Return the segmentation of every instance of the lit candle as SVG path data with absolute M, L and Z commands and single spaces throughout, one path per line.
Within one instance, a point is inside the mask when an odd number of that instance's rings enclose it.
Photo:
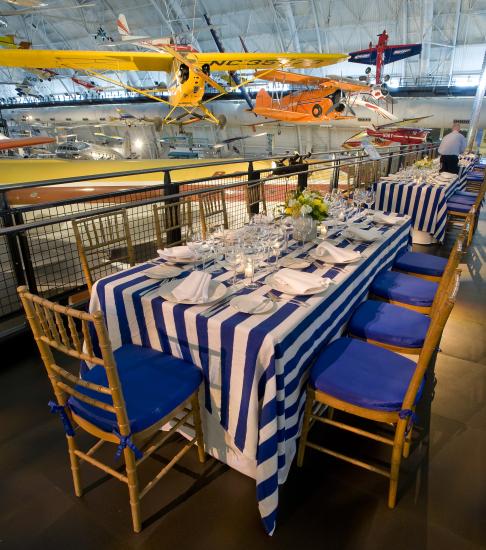
M 252 277 L 253 273 L 253 263 L 251 259 L 247 259 L 246 261 L 244 273 L 245 273 L 245 277 Z

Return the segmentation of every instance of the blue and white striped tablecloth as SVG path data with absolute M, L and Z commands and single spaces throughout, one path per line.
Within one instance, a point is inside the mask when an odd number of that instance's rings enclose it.
M 278 487 L 286 480 L 294 455 L 302 417 L 308 368 L 317 350 L 341 333 L 352 312 L 367 294 L 369 285 L 377 273 L 391 266 L 396 256 L 407 248 L 411 224 L 408 219 L 404 224 L 397 226 L 380 226 L 384 238 L 368 246 L 337 239 L 339 246 L 363 251 L 363 259 L 357 263 L 348 265 L 344 273 L 331 269 L 312 266 L 306 269 L 331 278 L 335 281 L 323 295 L 306 297 L 308 308 L 281 301 L 275 311 L 265 315 L 248 315 L 227 307 L 208 319 L 200 315 L 206 306 L 192 306 L 169 303 L 157 295 L 157 291 L 139 296 L 153 281 L 143 273 L 152 266 L 144 264 L 99 280 L 93 288 L 90 311 L 100 309 L 104 312 L 114 349 L 124 344 L 135 344 L 158 349 L 191 362 L 202 369 L 205 381 L 202 398 L 204 414 L 215 416 L 236 448 L 256 462 L 255 474 L 258 505 L 265 528 L 270 535 L 275 529 L 278 504 Z M 215 404 L 211 390 L 212 383 L 220 385 L 220 402 Z M 214 279 L 229 284 L 232 274 L 225 271 Z M 247 293 L 265 293 L 270 287 L 263 286 Z
M 407 182 L 387 181 L 378 182 L 376 188 L 376 209 L 388 212 L 395 212 L 409 215 L 412 219 L 412 228 L 419 231 L 423 231 L 431 234 L 438 243 L 444 240 L 447 218 L 447 202 L 452 195 L 464 187 L 467 171 L 466 169 L 460 176 L 447 185 L 436 185 L 427 183 L 421 184 Z

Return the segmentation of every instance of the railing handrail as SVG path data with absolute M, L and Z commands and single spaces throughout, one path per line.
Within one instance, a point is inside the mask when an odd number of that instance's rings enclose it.
M 261 162 L 267 160 L 278 160 L 292 155 L 277 155 L 271 156 L 237 159 L 230 159 L 213 162 L 209 162 L 186 165 L 182 165 L 159 167 L 120 171 L 89 175 L 74 176 L 22 183 L 10 183 L 0 185 L 0 192 L 5 192 L 22 189 L 27 189 L 35 187 L 43 187 L 51 185 L 56 185 L 80 182 L 138 175 L 157 173 L 161 173 L 205 167 L 215 165 L 241 164 Z M 350 151 L 340 150 L 330 151 L 326 153 L 319 152 L 318 155 L 327 154 L 329 155 L 338 153 L 353 152 L 355 153 L 365 151 L 361 148 Z M 415 144 L 408 147 L 417 147 Z M 334 161 L 329 158 L 329 162 Z M 185 181 L 182 183 L 189 183 Z
M 223 189 L 228 189 L 262 182 L 266 183 L 286 177 L 297 176 L 303 172 L 297 171 L 274 175 L 264 178 L 234 182 L 206 188 L 181 192 L 129 202 L 125 206 L 118 204 L 112 206 L 75 213 L 11 226 L 0 227 L 0 236 L 19 234 L 32 229 L 54 225 L 64 222 L 113 212 L 125 208 L 134 208 L 162 201 L 184 198 L 196 194 L 194 193 L 204 194 Z M 354 158 L 355 162 L 343 163 L 338 164 L 340 168 L 363 163 L 378 162 L 401 156 L 408 153 L 397 152 L 382 157 L 380 161 L 367 158 Z M 33 209 L 42 209 L 67 203 L 63 200 L 62 202 L 37 205 Z M 334 168 L 332 166 L 310 169 L 306 170 L 307 175 Z M 87 202 L 94 199 L 90 196 L 75 200 L 74 202 Z M 28 211 L 24 208 L 10 208 L 10 213 Z M 191 182 L 182 182 L 185 184 L 207 181 L 211 178 L 201 178 L 200 180 Z M 161 184 L 154 189 L 166 189 L 167 185 Z M 127 189 L 119 193 L 132 194 Z M 116 193 L 110 193 L 102 197 L 111 197 Z M 439 146 L 437 145 L 428 149 L 435 150 Z M 321 161 L 335 163 L 335 160 Z M 216 177 L 212 179 L 221 179 L 221 177 Z M 138 189 L 134 192 L 143 192 Z M 244 172 L 239 175 L 249 174 Z M 145 187 L 142 191 L 148 191 Z

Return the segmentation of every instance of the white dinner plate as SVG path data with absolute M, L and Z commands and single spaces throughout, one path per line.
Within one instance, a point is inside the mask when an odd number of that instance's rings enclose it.
M 171 281 L 161 286 L 159 292 L 160 296 L 170 302 L 191 305 L 208 305 L 224 297 L 227 292 L 227 287 L 221 283 L 211 280 L 209 287 L 209 296 L 207 302 L 190 300 L 179 300 L 172 294 L 172 290 L 181 283 L 181 279 Z
M 265 282 L 269 287 L 280 292 L 290 295 L 312 295 L 319 294 L 327 290 L 330 284 L 331 280 L 327 279 L 327 285 L 321 288 L 317 289 L 313 289 L 303 292 L 296 291 L 291 287 L 285 284 L 280 283 L 279 281 L 275 280 L 275 274 L 271 274 L 266 277 Z M 321 279 L 325 281 L 326 279 Z
M 317 254 L 316 249 L 309 251 L 309 256 L 317 260 L 330 264 L 334 264 L 338 265 L 343 264 L 351 264 L 361 260 L 363 256 L 360 254 L 355 258 L 350 259 L 345 261 L 338 261 L 338 262 L 333 259 L 327 254 L 321 255 Z
M 166 278 L 170 278 L 179 276 L 182 272 L 181 269 L 172 265 L 166 265 L 162 264 L 157 266 L 152 267 L 143 273 L 146 276 L 153 279 L 162 280 Z
M 249 314 L 265 314 L 270 312 L 274 307 L 274 302 L 267 298 L 264 301 L 262 296 L 240 295 L 242 296 L 237 296 L 231 299 L 230 304 L 233 308 L 241 312 Z
M 177 258 L 169 256 L 167 256 L 164 254 L 159 254 L 160 257 L 168 262 L 172 264 L 191 264 L 196 262 L 199 261 L 199 258 L 195 256 L 191 257 L 183 258 Z

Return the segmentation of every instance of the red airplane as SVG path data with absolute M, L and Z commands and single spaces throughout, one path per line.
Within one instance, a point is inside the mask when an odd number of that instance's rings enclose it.
M 389 75 L 385 75 L 382 83 L 382 70 L 384 65 L 410 57 L 421 53 L 422 48 L 422 44 L 388 45 L 388 35 L 385 29 L 378 37 L 378 43 L 373 47 L 371 41 L 368 49 L 361 50 L 349 53 L 349 57 L 348 61 L 351 62 L 376 66 L 375 84 L 371 93 L 375 99 L 381 99 L 387 96 L 389 92 L 386 83 L 389 79 Z M 371 67 L 367 67 L 365 79 L 369 79 L 369 75 L 371 72 Z
M 415 145 L 423 143 L 432 129 L 411 127 L 410 124 L 415 124 L 424 119 L 430 117 L 425 117 L 413 118 L 369 128 L 352 136 L 345 141 L 341 146 L 347 149 L 361 148 L 363 141 L 367 141 L 376 147 L 387 147 L 395 145 Z
M 79 78 L 73 76 L 71 79 L 73 82 L 89 90 L 99 93 L 109 89 L 111 89 L 111 87 L 103 87 L 96 84 L 92 81 L 86 81 Z

